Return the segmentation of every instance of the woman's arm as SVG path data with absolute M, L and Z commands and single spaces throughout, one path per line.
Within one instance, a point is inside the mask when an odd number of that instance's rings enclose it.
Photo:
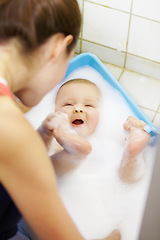
M 20 112 L 8 98 L 3 105 L 6 108 L 1 108 L 0 113 L 1 116 L 0 121 L 0 150 L 1 154 L 0 163 L 0 179 L 3 185 L 9 193 L 21 212 L 40 239 L 48 240 L 53 239 L 63 240 L 74 239 L 81 240 L 83 239 L 64 207 L 58 194 L 54 170 L 47 154 L 46 150 L 40 137 L 32 128 Z
M 1 97 L 0 102 L 1 107 L 0 110 L 0 156 L 0 180 L 3 185 L 11 196 L 20 211 L 38 237 L 43 240 L 84 240 L 72 221 L 63 205 L 58 193 L 54 170 L 50 161 L 47 155 L 46 149 L 39 135 L 31 127 L 20 111 L 10 99 Z M 113 236 L 109 237 L 104 240 L 113 240 Z M 116 240 L 120 240 L 119 236 Z

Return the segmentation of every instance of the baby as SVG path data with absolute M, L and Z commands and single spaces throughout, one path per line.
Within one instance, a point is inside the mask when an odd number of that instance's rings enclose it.
M 84 160 L 87 155 L 91 152 L 91 146 L 87 138 L 94 133 L 98 123 L 99 117 L 99 106 L 101 93 L 98 87 L 90 81 L 85 79 L 73 79 L 63 84 L 58 91 L 55 101 L 55 112 L 47 117 L 38 129 L 39 132 L 47 147 L 49 147 L 54 137 L 61 147 L 57 152 L 50 156 L 55 168 L 57 175 L 61 175 L 69 171 L 74 168 Z M 144 175 L 144 161 L 141 157 L 141 153 L 149 141 L 150 135 L 144 131 L 144 127 L 146 124 L 142 121 L 130 116 L 126 121 L 124 125 L 124 128 L 126 132 L 126 144 L 119 170 L 120 179 L 128 183 L 132 183 L 139 180 Z

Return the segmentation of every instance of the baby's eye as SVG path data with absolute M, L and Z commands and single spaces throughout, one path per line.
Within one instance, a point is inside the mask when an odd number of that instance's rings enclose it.
M 93 107 L 91 108 L 95 107 L 91 104 L 86 104 L 85 107 Z
M 73 104 L 71 103 L 65 103 L 64 106 L 73 106 Z

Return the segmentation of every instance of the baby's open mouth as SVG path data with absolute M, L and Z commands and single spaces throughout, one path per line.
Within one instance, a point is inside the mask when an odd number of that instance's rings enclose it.
M 75 125 L 80 125 L 84 123 L 85 122 L 81 119 L 76 119 L 71 123 Z

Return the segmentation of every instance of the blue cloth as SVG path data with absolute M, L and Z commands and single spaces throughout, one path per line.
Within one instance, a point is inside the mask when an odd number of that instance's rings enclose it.
M 1 184 L 0 185 L 0 240 L 6 240 L 9 238 L 13 237 L 16 233 L 18 228 L 17 229 L 17 224 L 21 217 L 21 215 L 9 195 Z

